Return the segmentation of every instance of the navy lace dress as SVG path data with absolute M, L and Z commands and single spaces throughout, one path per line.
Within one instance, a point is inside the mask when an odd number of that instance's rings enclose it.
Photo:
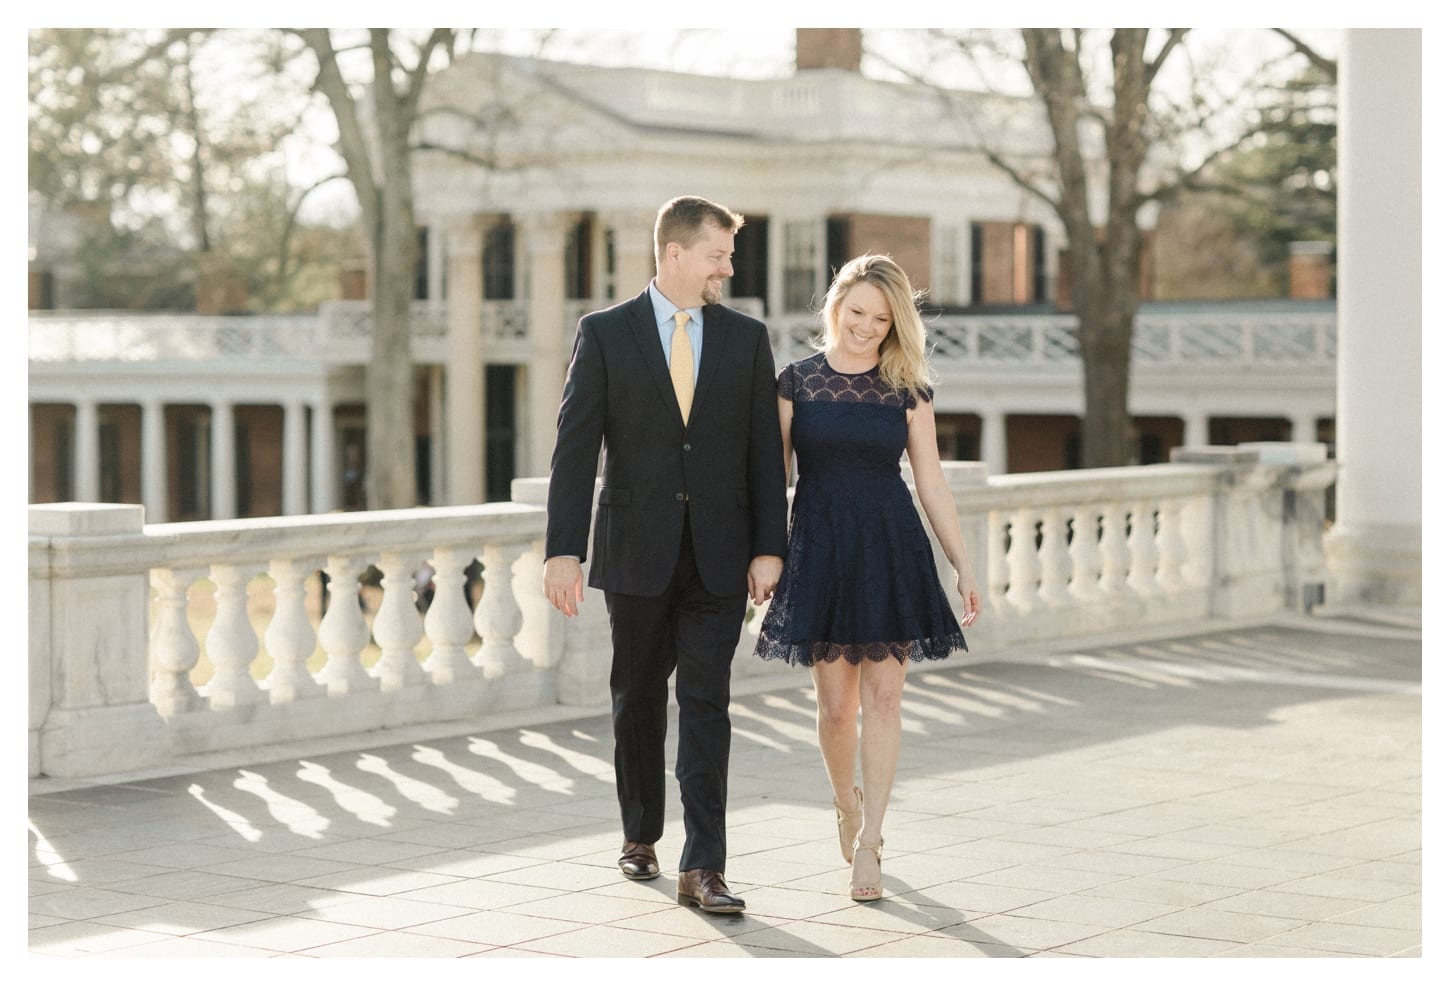
M 891 391 L 874 369 L 858 374 L 837 373 L 820 354 L 786 366 L 778 378 L 778 394 L 794 404 L 791 435 L 798 471 L 784 571 L 762 623 L 756 655 L 800 665 L 843 658 L 855 665 L 865 659 L 934 660 L 966 648 L 964 636 L 938 578 L 932 547 L 899 468 L 909 432 L 905 413 L 921 399 L 932 400 L 930 390 L 918 395 Z

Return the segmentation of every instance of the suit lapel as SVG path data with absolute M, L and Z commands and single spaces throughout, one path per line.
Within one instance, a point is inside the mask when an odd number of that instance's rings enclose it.
M 709 387 L 724 359 L 724 346 L 726 342 L 726 330 L 720 317 L 721 310 L 718 305 L 705 305 L 702 311 L 703 320 L 701 361 L 695 389 L 694 406 L 699 407 L 708 394 Z
M 661 399 L 683 424 L 668 367 L 659 336 L 659 328 L 655 323 L 653 306 L 648 289 L 631 304 L 628 310 L 630 326 L 648 373 L 660 392 Z

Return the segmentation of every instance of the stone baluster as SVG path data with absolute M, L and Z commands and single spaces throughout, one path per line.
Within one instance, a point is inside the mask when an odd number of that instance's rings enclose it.
M 998 613 L 1010 611 L 1006 601 L 1006 592 L 1009 576 L 1005 545 L 1008 523 L 1003 513 L 999 511 L 990 511 L 988 515 L 987 532 L 985 547 L 987 558 L 987 580 L 986 593 L 990 608 Z
M 1131 512 L 1130 533 L 1128 537 L 1129 560 L 1128 587 L 1140 596 L 1150 596 L 1158 593 L 1156 578 L 1157 559 L 1155 522 L 1152 507 L 1147 501 L 1140 500 L 1132 504 Z
M 1042 542 L 1038 555 L 1041 573 L 1040 600 L 1048 606 L 1058 607 L 1072 604 L 1073 598 L 1067 589 L 1072 569 L 1072 561 L 1068 548 L 1066 511 L 1060 507 L 1050 507 L 1043 512 L 1042 527 Z
M 323 689 L 307 669 L 307 662 L 316 650 L 316 634 L 306 611 L 304 582 L 315 566 L 299 559 L 275 559 L 269 565 L 269 574 L 274 583 L 275 613 L 264 634 L 264 642 L 274 664 L 266 683 L 271 703 L 276 704 L 321 696 Z
M 259 703 L 262 699 L 262 692 L 251 674 L 251 665 L 258 657 L 260 643 L 247 612 L 247 587 L 250 577 L 247 571 L 237 566 L 225 564 L 212 564 L 210 571 L 215 587 L 216 608 L 215 617 L 205 640 L 208 657 L 215 670 L 207 688 L 207 695 L 212 709 L 243 707 Z
M 514 562 L 512 585 L 514 597 L 521 611 L 521 627 L 515 638 L 515 645 L 522 656 L 536 668 L 543 670 L 554 667 L 562 655 L 563 646 L 562 617 L 550 604 L 542 591 L 544 552 L 544 542 L 536 539 Z M 752 632 L 748 629 L 742 633 L 742 645 L 746 644 Z
M 373 637 L 380 647 L 381 655 L 377 665 L 377 677 L 383 690 L 395 690 L 424 683 L 426 678 L 414 650 L 423 637 L 424 623 L 417 610 L 415 573 L 419 564 L 418 559 L 398 552 L 383 552 L 377 565 L 382 574 L 383 597 L 372 626 Z
M 435 592 L 424 621 L 424 626 L 433 648 L 424 669 L 434 684 L 447 685 L 462 681 L 476 680 L 480 677 L 478 668 L 472 663 L 466 649 L 474 634 L 473 617 L 465 593 L 467 568 L 473 561 L 472 552 L 461 549 L 440 547 L 435 550 L 431 563 L 434 570 Z
M 201 650 L 187 619 L 189 585 L 201 574 L 200 570 L 151 569 L 150 582 L 156 596 L 156 618 L 150 634 L 150 660 L 155 669 L 149 688 L 149 698 L 163 718 L 201 709 L 204 703 L 190 680 L 190 673 L 197 663 Z
M 1197 590 L 1207 589 L 1212 584 L 1215 561 L 1213 538 L 1215 507 L 1213 496 L 1200 496 L 1189 497 L 1179 508 L 1176 527 L 1185 546 L 1185 552 L 1180 568 L 1180 576 L 1187 587 Z
M 357 593 L 357 579 L 366 566 L 360 560 L 346 556 L 329 556 L 324 570 L 329 578 L 330 597 L 326 612 L 319 626 L 319 639 L 328 658 L 319 676 L 329 695 L 345 695 L 378 689 L 378 680 L 368 674 L 361 661 L 361 653 L 370 640 L 369 630 L 360 609 Z
M 512 642 L 522 623 L 522 614 L 514 595 L 512 562 L 527 545 L 489 543 L 482 554 L 484 587 L 482 599 L 474 614 L 474 626 L 483 642 L 478 656 L 486 678 L 495 678 L 520 669 L 525 660 Z
M 1010 524 L 1010 546 L 1006 555 L 1008 578 L 1007 600 L 1019 615 L 1040 607 L 1039 587 L 1041 567 L 1037 551 L 1036 512 L 1030 508 L 1020 508 L 1012 514 Z
M 1119 502 L 1109 501 L 1102 506 L 1102 535 L 1100 541 L 1100 573 L 1097 585 L 1108 602 L 1118 602 L 1126 589 L 1129 564 L 1129 555 L 1126 537 L 1126 508 Z
M 1072 567 L 1069 590 L 1073 597 L 1083 604 L 1090 604 L 1100 599 L 1102 593 L 1098 582 L 1102 566 L 1102 561 L 1099 543 L 1099 525 L 1097 508 L 1081 504 L 1074 510 L 1072 518 L 1072 538 L 1069 551 Z
M 1159 519 L 1157 541 L 1158 565 L 1156 577 L 1158 588 L 1165 592 L 1176 593 L 1184 588 L 1183 568 L 1187 555 L 1187 548 L 1183 534 L 1184 499 L 1180 497 L 1168 497 L 1159 504 Z

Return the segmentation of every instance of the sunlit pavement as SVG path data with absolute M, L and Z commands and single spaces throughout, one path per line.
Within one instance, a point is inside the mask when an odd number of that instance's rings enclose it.
M 795 956 L 1002 957 L 1419 956 L 1421 952 L 1421 642 L 1419 613 L 1290 617 L 1249 626 L 1220 625 L 1144 641 L 1097 641 L 1081 649 L 1033 648 L 915 668 L 907 681 L 901 762 L 885 829 L 885 900 L 852 904 L 814 734 L 814 702 L 806 673 L 797 687 L 735 697 L 727 880 L 749 905 L 744 915 L 714 916 L 675 904 L 674 880 L 682 835 L 675 803 L 660 848 L 663 878 L 638 884 L 620 877 L 609 717 L 482 729 L 336 752 L 269 754 L 265 763 L 78 786 L 33 780 L 29 800 L 29 949 L 51 956 Z

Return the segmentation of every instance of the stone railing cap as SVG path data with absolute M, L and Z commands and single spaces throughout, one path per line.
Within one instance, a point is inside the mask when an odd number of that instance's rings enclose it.
M 1312 465 L 1327 462 L 1327 446 L 1321 443 L 1266 442 L 1241 443 L 1240 448 L 1254 451 L 1260 463 L 1277 465 Z
M 78 502 L 29 505 L 28 530 L 31 536 L 53 537 L 76 536 L 98 536 L 141 533 L 144 523 L 144 507 L 140 505 Z
M 1257 452 L 1238 446 L 1189 446 L 1170 449 L 1170 461 L 1176 463 L 1228 464 L 1245 463 L 1256 463 L 1260 460 Z

